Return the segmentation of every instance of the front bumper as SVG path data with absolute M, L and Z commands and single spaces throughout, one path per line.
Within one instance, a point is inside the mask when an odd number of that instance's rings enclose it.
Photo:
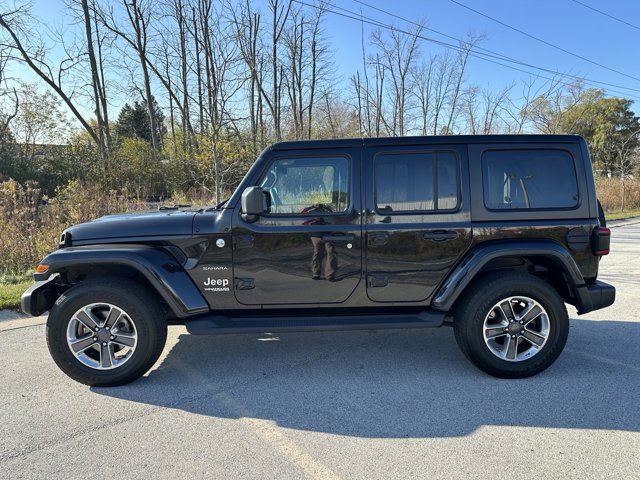
M 52 307 L 58 295 L 58 290 L 56 286 L 58 275 L 56 274 L 45 280 L 37 281 L 21 295 L 21 308 L 24 313 L 35 316 L 40 315 Z
M 595 283 L 582 286 L 575 288 L 580 305 L 576 305 L 579 314 L 581 314 L 607 307 L 613 304 L 615 300 L 615 287 L 602 281 L 595 281 Z

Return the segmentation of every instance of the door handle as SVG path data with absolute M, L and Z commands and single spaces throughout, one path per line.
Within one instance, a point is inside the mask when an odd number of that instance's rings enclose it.
M 388 234 L 384 233 L 371 233 L 369 234 L 368 235 L 368 244 L 371 246 L 381 246 L 386 244 L 389 238 Z
M 440 242 L 448 240 L 456 239 L 458 235 L 457 231 L 451 230 L 433 230 L 424 233 L 423 236 L 424 239 Z
M 239 235 L 234 237 L 234 239 L 235 247 L 239 249 L 245 248 L 249 248 L 253 247 L 254 241 L 254 236 L 252 235 Z
M 355 238 L 355 235 L 351 234 L 327 234 L 322 236 L 322 240 L 326 242 L 353 242 Z

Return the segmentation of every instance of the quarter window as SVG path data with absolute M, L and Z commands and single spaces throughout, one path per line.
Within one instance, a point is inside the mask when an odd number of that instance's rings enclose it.
M 490 209 L 539 209 L 570 208 L 578 206 L 578 194 L 576 172 L 572 156 L 564 150 L 495 150 L 484 152 L 482 158 L 484 197 L 485 206 Z
M 394 213 L 423 212 L 455 209 L 458 204 L 458 168 L 456 156 L 451 152 L 420 152 L 416 153 L 392 153 L 379 155 L 374 159 L 375 193 L 376 211 L 383 213 Z
M 345 157 L 328 157 L 306 158 L 301 157 L 275 160 L 260 184 L 266 192 L 270 193 L 271 203 L 269 214 L 304 214 L 341 213 L 347 210 L 349 203 L 349 159 Z

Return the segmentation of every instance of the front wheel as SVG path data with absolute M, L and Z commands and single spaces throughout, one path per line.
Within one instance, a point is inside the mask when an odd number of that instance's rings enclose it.
M 150 369 L 161 354 L 166 340 L 167 328 L 163 313 L 156 299 L 141 285 L 128 279 L 114 277 L 100 280 L 83 282 L 67 290 L 50 311 L 47 323 L 47 343 L 53 359 L 63 372 L 76 381 L 93 386 L 114 386 L 128 383 L 140 377 Z
M 455 313 L 454 326 L 456 340 L 464 354 L 478 367 L 491 375 L 501 378 L 522 378 L 534 375 L 548 368 L 556 359 L 564 348 L 568 336 L 569 324 L 567 313 L 563 300 L 549 284 L 532 275 L 514 272 L 494 272 L 478 279 L 461 301 Z

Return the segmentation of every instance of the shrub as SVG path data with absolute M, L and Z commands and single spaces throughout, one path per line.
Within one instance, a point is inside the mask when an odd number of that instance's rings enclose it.
M 57 189 L 55 198 L 49 198 L 33 183 L 27 183 L 23 186 L 12 180 L 0 183 L 0 227 L 2 231 L 0 237 L 0 272 L 11 273 L 21 273 L 31 268 L 41 260 L 43 256 L 56 248 L 62 231 L 70 225 L 88 221 L 107 214 L 149 208 L 147 203 L 135 200 L 129 200 L 126 196 L 112 192 L 104 192 L 99 187 L 83 185 L 77 180 L 69 182 L 65 187 Z
M 597 177 L 596 180 L 596 190 L 598 198 L 606 212 L 616 212 L 622 209 L 621 183 L 620 178 Z M 625 199 L 624 211 L 640 210 L 640 180 L 628 178 L 624 181 Z

